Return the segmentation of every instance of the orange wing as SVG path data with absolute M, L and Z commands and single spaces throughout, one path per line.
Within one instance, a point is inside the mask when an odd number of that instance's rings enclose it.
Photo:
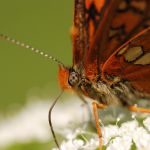
M 139 32 L 143 30 L 143 28 L 147 28 L 150 24 L 150 0 L 108 0 L 107 3 L 103 9 L 99 23 L 98 27 L 96 28 L 96 32 L 91 43 L 90 47 L 86 52 L 84 63 L 85 72 L 86 76 L 92 80 L 94 80 L 96 75 L 99 75 L 101 71 L 101 68 L 103 64 L 115 50 L 128 40 Z
M 84 0 L 75 0 L 74 17 L 74 24 L 72 30 L 73 49 L 73 65 L 78 67 L 79 68 L 82 62 L 81 59 L 82 61 L 85 51 L 86 47 L 88 44 L 88 40 L 87 40 L 88 38 L 87 27 L 85 26 L 86 22 L 85 13 L 85 4 Z
M 109 77 L 113 78 L 118 77 L 121 79 L 129 81 L 131 84 L 135 89 L 144 93 L 150 94 L 150 27 L 147 29 L 146 29 L 137 35 L 122 46 L 110 56 L 110 57 L 105 63 L 102 68 L 102 79 L 109 83 L 110 81 L 107 77 Z M 112 83 L 114 81 L 112 80 L 111 80 Z
M 83 66 L 85 56 L 93 40 L 101 19 L 103 15 L 103 12 L 106 8 L 108 4 L 108 0 L 75 0 L 75 5 L 74 20 L 74 24 L 72 30 L 73 48 L 73 65 L 77 67 L 78 69 Z

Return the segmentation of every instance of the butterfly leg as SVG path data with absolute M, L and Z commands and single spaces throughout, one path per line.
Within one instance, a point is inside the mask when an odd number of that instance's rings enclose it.
M 107 105 L 104 105 L 100 103 L 98 103 L 94 101 L 92 103 L 93 108 L 93 112 L 95 119 L 96 127 L 99 138 L 100 142 L 99 140 L 99 150 L 102 150 L 103 143 L 102 136 L 101 128 L 100 127 L 99 122 L 98 109 L 103 109 L 107 107 Z
M 92 122 L 92 114 L 91 109 L 88 102 L 87 101 L 80 93 L 77 93 L 77 94 L 82 101 L 84 105 L 82 106 L 85 106 L 87 110 L 89 119 L 89 122 L 93 123 Z
M 149 113 L 150 113 L 150 109 L 142 108 L 143 107 L 138 107 L 135 105 L 131 106 L 130 106 L 127 108 L 131 111 L 136 112 Z

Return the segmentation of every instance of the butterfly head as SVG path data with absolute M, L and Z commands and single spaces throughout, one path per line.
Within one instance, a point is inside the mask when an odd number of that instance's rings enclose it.
M 75 87 L 79 82 L 79 74 L 72 68 L 68 68 L 63 66 L 59 66 L 59 70 L 58 74 L 59 78 L 59 81 L 61 88 L 67 90 L 72 89 L 72 87 Z

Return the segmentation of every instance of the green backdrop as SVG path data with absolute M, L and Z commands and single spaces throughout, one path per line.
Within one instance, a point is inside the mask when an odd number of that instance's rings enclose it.
M 72 50 L 70 34 L 70 29 L 72 24 L 73 12 L 73 0 L 11 0 L 0 0 L 0 33 L 2 33 L 31 45 L 34 47 L 41 49 L 57 58 L 63 62 L 68 65 L 72 63 Z M 58 92 L 59 88 L 57 81 L 57 72 L 58 66 L 53 61 L 49 61 L 42 57 L 33 53 L 29 50 L 9 43 L 5 41 L 0 40 L 0 111 L 4 113 L 9 111 L 23 104 L 29 95 L 31 94 L 46 98 L 56 96 Z

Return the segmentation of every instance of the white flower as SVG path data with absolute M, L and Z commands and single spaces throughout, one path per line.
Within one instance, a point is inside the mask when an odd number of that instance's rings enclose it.
M 104 144 L 106 146 L 106 150 L 130 150 L 133 143 L 133 141 L 137 148 L 137 150 L 149 150 L 150 146 L 150 134 L 142 125 L 141 127 L 137 120 L 132 120 L 134 121 L 129 121 L 124 123 L 119 127 L 116 125 L 109 125 L 103 128 L 103 132 Z M 84 137 L 85 139 L 86 140 L 78 139 L 77 135 L 80 134 L 82 135 L 84 132 L 84 135 L 89 134 L 89 133 L 80 129 L 78 129 L 73 133 L 74 132 L 69 133 L 73 135 L 69 135 L 69 137 L 73 137 L 67 140 L 62 142 L 61 147 L 60 145 L 61 150 L 96 150 L 99 144 L 99 141 L 98 136 L 95 135 L 95 133 L 90 133 L 91 137 L 88 141 L 86 138 L 86 136 Z M 149 118 L 148 118 L 144 120 L 143 123 L 146 127 L 148 130 L 150 127 Z M 58 150 L 56 148 L 52 150 Z
M 150 117 L 146 118 L 143 122 L 144 126 L 150 131 Z
M 24 109 L 16 113 L 16 115 L 11 115 L 10 117 L 0 120 L 0 148 L 7 146 L 15 142 L 25 143 L 33 140 L 37 140 L 41 142 L 46 141 L 46 142 L 50 140 L 50 135 L 47 115 L 49 107 L 49 101 L 41 101 L 35 102 L 25 105 Z M 55 124 L 53 125 L 56 131 L 64 135 L 65 139 L 60 145 L 61 150 L 94 150 L 98 147 L 99 143 L 99 139 L 96 133 L 90 132 L 80 129 L 82 128 L 76 129 L 72 129 L 72 127 L 69 127 L 70 123 L 68 122 L 77 123 L 81 123 L 83 113 L 79 103 L 75 100 L 59 104 L 53 112 L 52 120 Z M 134 142 L 134 143 L 138 150 L 150 150 L 150 117 L 148 117 L 143 121 L 143 125 L 141 124 L 133 117 L 133 120 L 122 123 L 119 127 L 116 122 L 116 125 L 102 126 L 103 142 L 107 150 L 129 150 Z M 53 150 L 58 150 L 57 148 L 53 148 Z M 73 105 L 74 109 L 69 106 Z
M 107 150 L 130 150 L 130 149 L 132 142 L 132 138 L 128 136 L 124 135 L 126 136 L 118 137 L 116 137 L 116 138 L 112 140 L 107 148 Z

